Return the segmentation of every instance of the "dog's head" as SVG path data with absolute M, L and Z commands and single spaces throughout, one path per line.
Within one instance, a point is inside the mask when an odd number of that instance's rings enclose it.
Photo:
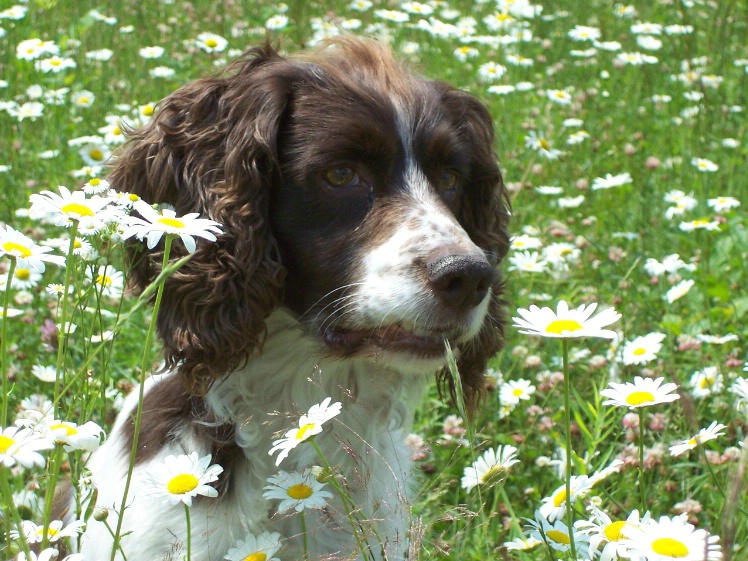
M 341 357 L 365 356 L 404 370 L 435 370 L 444 364 L 444 340 L 452 343 L 468 398 L 481 388 L 486 361 L 499 349 L 502 337 L 501 282 L 495 266 L 507 251 L 508 202 L 492 146 L 494 136 L 490 114 L 475 98 L 443 83 L 420 77 L 395 61 L 389 49 L 371 41 L 344 39 L 311 54 L 283 58 L 268 46 L 252 50 L 217 77 L 194 81 L 164 99 L 152 124 L 133 132 L 109 179 L 117 189 L 135 193 L 150 203 L 170 203 L 179 214 L 197 212 L 224 225 L 217 243 L 200 244 L 193 258 L 167 282 L 157 322 L 169 365 L 178 367 L 195 391 L 234 368 L 263 344 L 266 317 L 279 306 L 288 310 L 327 353 Z M 142 288 L 155 278 L 162 257 L 135 243 L 131 248 L 132 279 Z

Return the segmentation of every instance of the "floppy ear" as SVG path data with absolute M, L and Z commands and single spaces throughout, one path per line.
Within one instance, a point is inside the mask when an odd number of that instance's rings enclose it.
M 459 220 L 471 238 L 485 253 L 491 264 L 495 266 L 506 256 L 509 245 L 508 225 L 510 214 L 510 203 L 493 148 L 494 130 L 490 113 L 476 98 L 449 87 L 445 102 L 460 124 L 460 131 L 470 142 L 474 155 L 469 179 L 470 193 L 461 203 Z M 503 281 L 497 269 L 486 319 L 478 336 L 469 342 L 459 347 L 455 353 L 468 412 L 472 412 L 477 405 L 485 386 L 484 376 L 488 361 L 501 349 L 504 340 Z M 453 380 L 446 367 L 438 375 L 441 392 L 450 394 L 452 401 L 457 400 Z
M 167 367 L 177 366 L 192 393 L 203 393 L 213 379 L 237 367 L 265 339 L 265 319 L 279 302 L 284 273 L 267 218 L 269 191 L 280 175 L 276 145 L 278 130 L 291 93 L 293 66 L 267 46 L 250 51 L 219 76 L 191 82 L 163 100 L 154 121 L 145 127 L 132 132 L 110 175 L 110 181 L 117 190 L 134 193 L 149 203 L 167 203 L 175 207 L 178 216 L 194 211 L 221 224 L 223 232 L 216 243 L 199 243 L 192 259 L 167 280 L 156 324 L 164 344 Z M 133 241 L 128 247 L 133 283 L 142 290 L 158 275 L 163 255 L 163 244 L 149 252 L 143 243 Z M 171 257 L 177 258 L 187 253 L 180 241 L 173 243 Z

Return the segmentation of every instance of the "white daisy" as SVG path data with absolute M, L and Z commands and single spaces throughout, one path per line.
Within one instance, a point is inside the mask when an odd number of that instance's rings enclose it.
M 233 547 L 231 547 L 223 558 L 230 561 L 279 561 L 277 557 L 273 557 L 281 546 L 280 533 L 264 532 L 256 537 L 250 533 Z
M 603 546 L 600 552 L 600 561 L 615 561 L 619 559 L 628 559 L 630 544 L 623 532 L 624 528 L 638 528 L 641 523 L 637 509 L 632 511 L 626 520 L 613 521 L 609 516 L 591 503 L 587 509 L 592 513 L 591 519 L 577 521 L 573 526 L 589 537 L 590 554 L 596 552 Z M 649 520 L 648 513 L 643 520 Z
M 610 388 L 601 391 L 599 395 L 609 398 L 603 405 L 613 405 L 632 409 L 676 401 L 680 396 L 675 392 L 678 386 L 674 383 L 663 383 L 664 377 L 653 379 L 636 376 L 633 383 L 629 382 L 623 383 L 610 382 Z
M 49 191 L 44 191 L 40 194 L 32 194 L 30 198 L 31 206 L 29 213 L 30 218 L 49 218 L 56 226 L 70 227 L 75 221 L 83 227 L 97 226 L 102 224 L 101 211 L 109 204 L 110 200 L 97 196 L 87 197 L 82 190 L 71 192 L 64 186 L 59 186 L 60 195 Z
M 66 525 L 60 520 L 54 520 L 49 523 L 46 535 L 48 542 L 54 543 L 63 538 L 73 538 L 82 533 L 85 527 L 85 522 L 81 520 L 73 521 Z M 45 536 L 43 525 L 38 525 L 29 520 L 22 520 L 22 530 L 28 544 L 41 543 Z M 11 530 L 10 534 L 12 539 L 19 539 L 19 534 L 17 530 Z
M 540 254 L 537 252 L 521 251 L 511 255 L 508 259 L 509 265 L 508 270 L 513 271 L 537 273 L 541 273 L 547 271 L 548 267 L 548 262 L 541 258 Z
M 564 483 L 555 490 L 550 496 L 543 498 L 539 511 L 549 522 L 562 519 L 566 513 L 567 499 L 566 484 Z M 587 494 L 593 488 L 587 475 L 571 476 L 570 479 L 571 503 L 573 506 L 577 500 Z
M 228 41 L 221 36 L 212 33 L 204 32 L 197 36 L 195 43 L 200 49 L 208 53 L 223 52 L 228 45 Z
M 665 297 L 668 303 L 672 303 L 677 300 L 684 296 L 688 293 L 695 283 L 695 281 L 690 279 L 685 279 L 680 282 L 672 287 L 666 292 Z
M 592 191 L 597 190 L 608 189 L 626 184 L 630 184 L 633 180 L 629 172 L 615 175 L 610 174 L 606 174 L 605 177 L 598 177 L 594 179 L 591 187 Z
M 642 365 L 657 359 L 657 353 L 662 349 L 662 342 L 665 338 L 665 334 L 654 332 L 646 335 L 637 337 L 634 340 L 625 342 L 622 352 L 622 360 L 625 365 Z
M 331 398 L 327 397 L 322 403 L 313 405 L 305 415 L 302 415 L 298 423 L 298 428 L 294 428 L 286 432 L 283 438 L 274 441 L 273 446 L 267 454 L 272 455 L 279 450 L 280 453 L 276 459 L 276 466 L 280 464 L 287 456 L 291 450 L 306 440 L 322 432 L 322 425 L 339 414 L 342 406 L 340 402 L 330 404 Z
M 712 536 L 703 528 L 697 529 L 687 522 L 687 515 L 683 514 L 672 518 L 663 515 L 659 520 L 652 519 L 643 523 L 637 528 L 625 527 L 623 531 L 627 538 L 626 545 L 649 561 L 718 561 L 722 559 L 722 554 L 718 536 Z
M 572 537 L 567 525 L 563 521 L 559 519 L 552 523 L 545 518 L 539 511 L 535 511 L 535 520 L 528 522 L 531 529 L 527 533 L 529 538 L 538 540 L 544 542 L 553 550 L 566 553 L 571 551 L 571 539 L 574 538 L 576 552 L 580 559 L 584 559 L 588 550 L 588 538 L 585 534 L 575 532 Z
M 103 265 L 98 267 L 98 270 L 95 275 L 90 267 L 86 269 L 86 275 L 88 279 L 95 287 L 98 294 L 115 299 L 121 297 L 124 285 L 124 280 L 123 273 L 116 270 L 110 265 Z
M 724 435 L 723 430 L 727 427 L 723 424 L 713 421 L 707 428 L 703 428 L 695 435 L 689 439 L 683 441 L 679 444 L 671 446 L 669 449 L 672 456 L 679 456 L 686 452 L 695 448 L 700 444 L 717 438 Z
M 710 160 L 703 158 L 699 158 L 695 157 L 691 159 L 691 164 L 696 167 L 698 171 L 705 172 L 714 172 L 718 170 L 719 166 Z
M 54 447 L 54 443 L 49 439 L 33 431 L 29 428 L 13 427 L 9 427 L 4 429 L 0 435 L 0 462 L 7 467 L 12 467 L 17 464 L 30 468 L 34 466 L 43 467 L 45 463 L 43 456 L 37 452 L 43 450 L 47 450 Z
M 218 491 L 208 483 L 215 482 L 223 471 L 223 467 L 216 464 L 210 466 L 211 458 L 210 454 L 198 459 L 197 452 L 192 452 L 188 455 L 168 455 L 163 462 L 155 465 L 150 468 L 147 476 L 154 495 L 163 498 L 173 505 L 181 502 L 191 507 L 193 497 L 200 495 L 208 497 L 217 497 Z
M 553 148 L 550 142 L 543 136 L 539 135 L 534 131 L 529 131 L 527 136 L 525 138 L 525 146 L 534 150 L 540 155 L 545 158 L 551 160 L 557 159 L 560 155 L 564 154 L 560 150 Z
M 539 308 L 532 304 L 529 309 L 518 309 L 521 318 L 513 318 L 514 326 L 520 328 L 520 333 L 556 338 L 583 337 L 598 337 L 612 339 L 616 337 L 615 331 L 601 329 L 621 319 L 621 315 L 612 308 L 607 308 L 593 317 L 591 317 L 598 304 L 581 305 L 575 309 L 569 309 L 567 301 L 561 300 L 557 305 L 556 312 L 547 307 Z
M 679 230 L 688 232 L 696 230 L 720 231 L 719 222 L 716 220 L 710 220 L 707 218 L 700 218 L 689 221 L 682 221 L 679 225 Z
M 461 481 L 461 485 L 468 493 L 476 486 L 490 483 L 494 483 L 505 477 L 512 465 L 520 462 L 516 457 L 517 448 L 510 445 L 500 445 L 496 449 L 490 448 L 485 452 L 470 466 L 464 468 L 464 472 Z
M 511 380 L 502 384 L 499 393 L 499 399 L 502 404 L 512 403 L 513 404 L 518 404 L 522 400 L 529 400 L 536 389 L 529 380 L 520 379 L 518 380 Z
M 694 372 L 690 379 L 690 383 L 692 390 L 692 395 L 697 398 L 702 398 L 714 393 L 720 393 L 723 386 L 723 378 L 717 367 L 710 366 Z
M 732 197 L 722 196 L 720 197 L 712 198 L 707 200 L 707 205 L 714 209 L 715 212 L 721 212 L 729 210 L 733 208 L 737 208 L 741 204 L 740 201 Z
M 322 509 L 333 496 L 330 492 L 323 489 L 326 484 L 318 482 L 313 473 L 308 470 L 304 472 L 295 472 L 289 473 L 281 471 L 267 480 L 270 485 L 264 487 L 263 497 L 268 500 L 277 499 L 281 501 L 277 508 L 278 513 L 282 513 L 293 508 L 297 513 L 307 508 L 316 509 Z

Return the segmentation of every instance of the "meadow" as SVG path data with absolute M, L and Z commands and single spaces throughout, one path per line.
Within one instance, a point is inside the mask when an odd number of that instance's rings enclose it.
M 748 239 L 746 167 L 748 160 L 748 1 L 674 0 L 647 2 L 484 0 L 269 2 L 30 0 L 0 8 L 0 245 L 2 407 L 0 414 L 1 558 L 51 559 L 57 541 L 76 542 L 82 523 L 100 524 L 85 466 L 86 455 L 100 444 L 125 396 L 158 358 L 159 344 L 149 329 L 150 299 L 127 292 L 122 243 L 131 198 L 108 192 L 106 163 L 126 139 L 122 129 L 146 123 L 158 109 L 158 101 L 189 80 L 204 76 L 268 37 L 284 52 L 295 52 L 342 32 L 377 37 L 426 76 L 448 82 L 483 99 L 495 119 L 497 155 L 512 203 L 512 246 L 504 264 L 508 321 L 505 348 L 494 358 L 481 411 L 469 423 L 433 389 L 418 412 L 416 432 L 408 438 L 419 473 L 411 540 L 420 559 L 453 559 L 711 561 L 748 560 L 748 450 L 743 446 L 748 430 Z M 65 525 L 50 518 L 54 488 L 64 478 L 78 488 L 80 522 Z M 29 552 L 34 541 L 47 553 Z

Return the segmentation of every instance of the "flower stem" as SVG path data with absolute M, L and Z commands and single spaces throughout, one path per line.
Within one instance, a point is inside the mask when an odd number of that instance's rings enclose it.
M 190 509 L 188 505 L 184 502 L 184 507 L 186 519 L 187 543 L 186 555 L 185 560 L 187 561 L 191 561 L 191 526 Z
M 56 365 L 56 376 L 54 390 L 54 417 L 58 419 L 58 411 L 60 396 L 60 386 L 63 376 L 64 358 L 67 347 L 67 333 L 66 324 L 68 313 L 68 294 L 72 275 L 75 269 L 75 258 L 74 251 L 78 228 L 78 221 L 73 219 L 70 231 L 70 241 L 66 258 L 66 270 L 64 286 L 62 297 L 62 310 L 59 318 L 59 326 L 58 349 Z
M 46 548 L 48 544 L 48 532 L 53 504 L 54 493 L 62 461 L 63 446 L 60 444 L 56 444 L 49 461 L 48 466 L 48 478 L 43 517 L 43 530 L 42 549 Z
M 163 294 L 166 277 L 163 277 L 159 283 L 151 319 L 145 342 L 141 367 L 139 393 L 139 397 L 134 420 L 133 439 L 130 455 L 129 465 L 118 516 L 118 520 L 113 539 L 113 546 L 111 552 L 110 561 L 114 561 L 121 535 L 128 494 L 132 479 L 137 453 L 142 417 L 144 394 L 144 387 L 148 368 L 149 352 L 155 331 L 159 309 Z M 162 271 L 167 268 L 171 244 L 174 236 L 166 234 L 165 239 L 164 252 L 162 264 Z
M 300 518 L 302 535 L 303 539 L 304 557 L 304 561 L 308 561 L 309 557 L 308 548 L 308 539 L 305 518 L 303 510 L 298 514 L 300 514 Z
M 8 381 L 9 376 L 7 360 L 7 327 L 8 319 L 7 315 L 9 307 L 12 280 L 17 263 L 15 258 L 11 258 L 6 283 L 3 307 L 2 324 L 2 333 L 0 341 L 0 351 L 2 374 L 2 416 L 0 420 L 0 429 L 5 428 L 7 422 L 8 400 L 9 396 Z
M 573 529 L 573 516 L 571 490 L 572 453 L 571 432 L 571 417 L 570 378 L 568 363 L 568 343 L 566 338 L 562 338 L 563 377 L 564 379 L 564 418 L 566 450 L 565 488 L 566 516 L 566 521 L 568 528 L 570 543 L 571 559 L 576 561 L 577 557 Z
M 28 542 L 23 531 L 22 521 L 15 504 L 12 491 L 10 487 L 10 482 L 12 476 L 10 470 L 6 468 L 2 468 L 0 472 L 0 486 L 4 499 L 6 510 L 8 512 L 19 533 L 19 537 L 18 541 L 27 559 L 32 559 Z M 6 544 L 11 540 L 8 536 Z
M 642 515 L 646 512 L 646 492 L 644 480 L 644 415 L 643 408 L 638 408 L 639 418 L 639 478 L 640 500 L 640 507 Z

